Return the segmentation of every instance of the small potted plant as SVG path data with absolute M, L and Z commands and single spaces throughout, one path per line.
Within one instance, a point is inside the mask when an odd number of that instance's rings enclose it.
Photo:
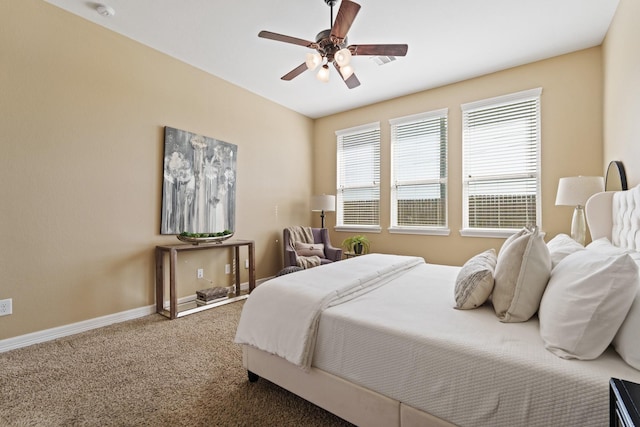
M 369 240 L 366 236 L 362 235 L 356 235 L 345 239 L 342 243 L 343 248 L 347 251 L 352 252 L 359 255 L 368 253 L 370 248 Z

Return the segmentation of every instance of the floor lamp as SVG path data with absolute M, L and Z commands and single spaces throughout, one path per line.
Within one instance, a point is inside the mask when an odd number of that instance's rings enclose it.
M 335 211 L 335 195 L 320 195 L 318 196 L 312 196 L 311 205 L 311 210 L 314 212 L 321 212 L 321 228 L 325 228 L 325 222 L 324 220 L 325 216 L 325 212 L 331 212 Z
M 571 231 L 571 237 L 579 243 L 584 245 L 586 238 L 586 223 L 584 210 L 584 206 L 589 198 L 594 194 L 604 191 L 604 181 L 603 177 L 591 176 L 578 176 L 576 177 L 565 177 L 560 179 L 555 204 L 565 206 L 575 206 L 572 220 Z

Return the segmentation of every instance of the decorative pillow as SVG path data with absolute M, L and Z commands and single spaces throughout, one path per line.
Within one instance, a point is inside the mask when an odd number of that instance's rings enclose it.
M 493 273 L 496 265 L 496 261 L 497 257 L 494 249 L 490 249 L 471 258 L 464 264 L 457 277 L 455 287 L 455 296 L 456 304 L 455 308 L 462 309 L 471 309 L 479 307 L 487 300 L 493 289 L 494 285 Z
M 636 369 L 640 370 L 640 340 L 638 337 L 638 332 L 640 329 L 640 287 L 636 292 L 636 296 L 626 317 L 613 340 L 613 344 L 615 349 L 625 362 Z
M 295 242 L 295 251 L 298 256 L 317 256 L 321 258 L 325 258 L 324 251 L 324 244 L 320 243 L 313 243 L 309 244 L 300 242 Z
M 610 256 L 587 250 L 574 253 L 562 260 L 553 271 L 539 308 L 540 332 L 546 348 L 559 357 L 588 360 L 596 358 L 604 351 L 611 342 L 628 312 L 640 285 L 637 265 L 627 254 Z
M 551 258 L 553 268 L 564 258 L 569 255 L 580 250 L 585 250 L 584 246 L 566 234 L 560 234 L 557 235 L 547 243 Z
M 536 227 L 533 231 L 524 229 L 509 237 L 505 242 L 499 252 L 494 275 L 495 283 L 492 300 L 496 314 L 501 322 L 525 322 L 534 315 L 538 308 L 549 278 L 551 269 L 551 259 L 549 251 L 543 239 L 543 236 Z

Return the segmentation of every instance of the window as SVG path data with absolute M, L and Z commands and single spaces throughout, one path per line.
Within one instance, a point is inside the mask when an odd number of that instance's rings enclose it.
M 391 180 L 391 232 L 421 233 L 430 234 L 448 234 L 447 219 L 447 108 L 436 111 L 390 120 L 392 161 Z
M 337 138 L 337 210 L 336 215 L 337 227 L 345 230 L 350 229 L 368 229 L 376 231 L 380 229 L 379 224 L 380 190 L 379 186 L 380 166 L 380 123 L 374 123 L 336 132 Z
M 540 97 L 542 89 L 538 88 L 504 96 L 462 105 L 463 123 L 463 235 L 474 235 L 503 237 L 525 226 L 540 225 Z

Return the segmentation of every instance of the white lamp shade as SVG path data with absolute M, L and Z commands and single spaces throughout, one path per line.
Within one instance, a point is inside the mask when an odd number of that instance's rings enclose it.
M 322 61 L 322 57 L 317 53 L 307 53 L 305 62 L 308 69 L 310 70 L 314 70 Z
M 321 67 L 316 76 L 318 80 L 325 83 L 329 81 L 329 69 L 327 65 L 326 64 Z
M 557 194 L 555 205 L 570 206 L 584 206 L 589 198 L 595 194 L 604 191 L 604 178 L 597 176 L 579 176 L 575 177 L 565 177 L 560 179 Z
M 335 54 L 334 58 L 337 64 L 341 67 L 348 65 L 350 62 L 352 54 L 348 48 L 344 48 L 340 50 Z
M 351 65 L 345 65 L 340 68 L 340 72 L 343 78 L 343 80 L 347 80 L 352 74 L 353 76 L 354 71 Z
M 311 203 L 311 210 L 315 212 L 323 211 L 327 212 L 331 212 L 335 211 L 335 195 L 320 195 L 318 196 L 312 196 Z

